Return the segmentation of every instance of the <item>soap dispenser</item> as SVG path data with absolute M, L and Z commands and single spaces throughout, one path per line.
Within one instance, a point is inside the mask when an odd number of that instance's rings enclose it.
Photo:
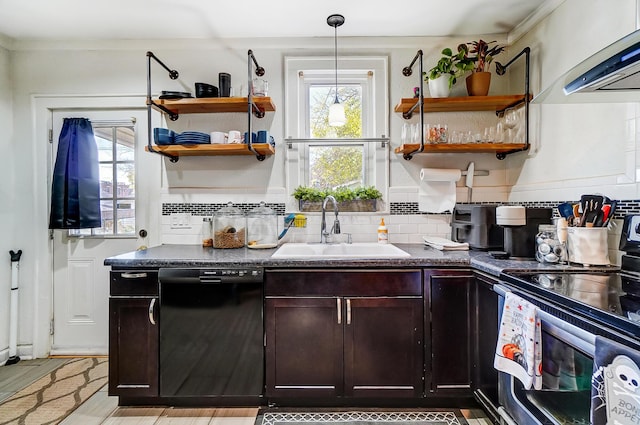
M 384 244 L 388 243 L 388 230 L 385 224 L 384 219 L 382 217 L 377 231 L 378 239 L 378 243 L 382 243 Z

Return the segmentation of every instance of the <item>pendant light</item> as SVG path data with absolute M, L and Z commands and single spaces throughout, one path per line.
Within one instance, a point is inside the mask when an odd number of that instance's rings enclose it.
M 334 27 L 334 43 L 335 47 L 334 51 L 335 61 L 335 102 L 329 107 L 329 116 L 328 120 L 330 126 L 337 127 L 342 126 L 346 123 L 346 119 L 344 107 L 338 100 L 338 72 L 337 49 L 337 27 L 342 25 L 345 20 L 344 16 L 337 14 L 332 14 L 327 19 L 328 25 Z

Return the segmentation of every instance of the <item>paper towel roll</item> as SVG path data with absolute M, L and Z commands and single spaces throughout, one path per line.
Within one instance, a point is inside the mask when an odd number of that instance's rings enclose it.
M 418 203 L 418 209 L 423 212 L 438 213 L 449 211 L 453 211 L 456 200 L 456 183 L 461 177 L 461 169 L 447 169 L 423 168 L 420 172 L 420 179 Z

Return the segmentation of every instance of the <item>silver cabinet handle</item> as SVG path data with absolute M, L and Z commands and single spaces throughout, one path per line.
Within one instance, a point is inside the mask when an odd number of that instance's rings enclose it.
M 125 272 L 120 274 L 122 278 L 131 279 L 145 278 L 149 276 L 148 275 L 146 272 L 135 273 L 131 273 Z
M 149 320 L 152 325 L 156 325 L 156 323 L 154 317 L 154 307 L 156 302 L 156 298 L 152 298 L 150 302 L 148 313 L 149 317 Z
M 338 324 L 341 324 L 342 322 L 342 315 L 341 302 L 341 298 L 336 298 L 337 308 L 337 320 Z
M 346 300 L 347 316 L 347 325 L 350 325 L 351 323 L 351 300 L 349 299 Z

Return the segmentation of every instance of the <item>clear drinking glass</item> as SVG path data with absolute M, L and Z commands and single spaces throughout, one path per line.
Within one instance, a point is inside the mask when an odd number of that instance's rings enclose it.
M 410 141 L 411 133 L 411 125 L 408 123 L 404 123 L 401 130 L 401 144 L 405 144 L 409 142 Z
M 515 128 L 518 123 L 518 115 L 516 110 L 512 109 L 511 109 L 505 112 L 504 118 L 505 126 L 510 129 L 511 129 Z

